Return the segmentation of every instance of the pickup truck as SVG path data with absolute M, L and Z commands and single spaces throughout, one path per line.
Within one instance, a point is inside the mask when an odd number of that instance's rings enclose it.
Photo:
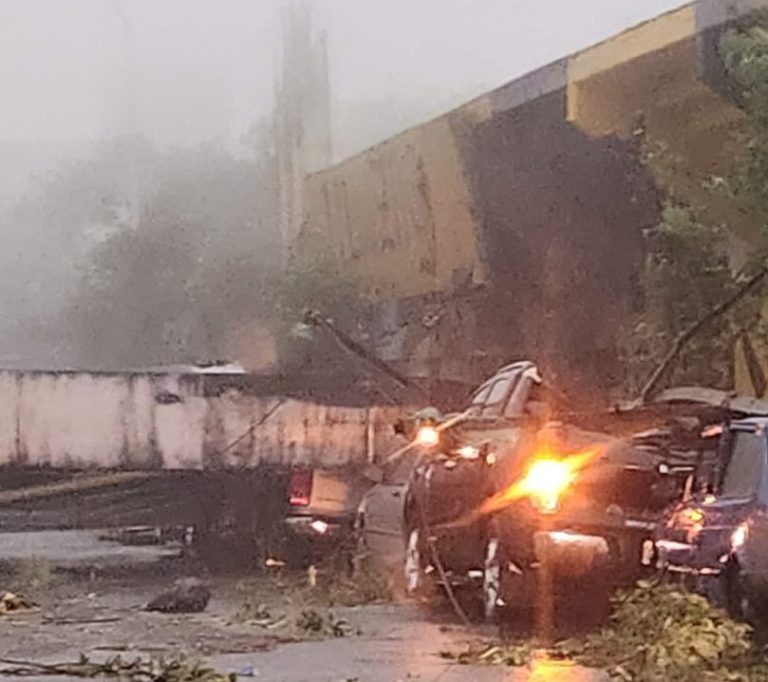
M 654 432 L 637 432 L 636 428 L 662 427 L 681 410 L 685 416 L 691 409 L 682 399 L 688 396 L 683 391 L 665 398 L 669 402 L 620 410 L 575 412 L 565 399 L 545 384 L 533 362 L 518 362 L 501 369 L 475 392 L 465 413 L 449 427 L 434 429 L 438 437 L 422 438 L 419 456 L 407 487 L 404 514 L 404 580 L 410 594 L 428 594 L 435 581 L 453 589 L 460 587 L 480 595 L 483 614 L 490 621 L 517 609 L 530 610 L 539 588 L 542 564 L 554 581 L 553 588 L 583 580 L 584 584 L 628 584 L 652 562 L 653 533 L 657 519 L 676 494 L 678 484 L 662 450 L 651 442 Z
M 439 554 L 443 579 L 456 585 L 471 582 L 482 575 L 482 564 L 488 533 L 488 517 L 463 519 L 493 494 L 499 470 L 537 423 L 541 405 L 542 380 L 535 365 L 530 362 L 518 362 L 502 368 L 475 391 L 460 423 L 440 433 L 440 437 L 423 445 L 407 487 L 404 505 L 404 529 L 406 550 L 404 568 L 406 588 L 411 595 L 430 590 L 436 570 L 433 553 Z
M 314 469 L 296 468 L 290 473 L 287 490 L 288 512 L 285 519 L 286 539 L 286 550 L 283 560 L 293 566 L 304 567 L 314 562 L 327 552 L 350 548 L 353 539 L 357 508 L 364 494 L 375 483 L 366 476 L 366 469 L 350 468 L 344 469 Z

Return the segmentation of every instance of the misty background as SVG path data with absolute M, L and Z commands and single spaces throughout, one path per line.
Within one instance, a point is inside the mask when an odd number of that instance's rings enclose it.
M 273 359 L 264 349 L 248 359 L 249 347 L 262 347 L 259 329 L 274 305 L 269 293 L 279 260 L 278 185 L 273 115 L 281 55 L 283 3 L 277 0 L 0 0 L 0 225 L 4 239 L 0 259 L 0 366 L 15 368 L 64 368 L 120 369 L 228 357 L 255 366 Z M 338 161 L 544 64 L 684 3 L 672 0 L 316 0 L 311 3 L 314 29 L 327 32 L 333 162 Z

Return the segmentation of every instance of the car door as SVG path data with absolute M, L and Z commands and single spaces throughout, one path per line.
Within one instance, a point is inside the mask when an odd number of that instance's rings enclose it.
M 363 500 L 364 514 L 363 535 L 368 549 L 372 556 L 382 560 L 385 565 L 399 565 L 402 557 L 403 547 L 402 527 L 404 506 L 407 484 L 418 455 L 413 451 L 405 454 L 389 471 L 385 472 L 385 479 L 367 492 Z

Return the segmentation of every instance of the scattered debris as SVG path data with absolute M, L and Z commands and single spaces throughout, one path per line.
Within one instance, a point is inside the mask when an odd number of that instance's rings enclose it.
M 115 529 L 104 533 L 99 536 L 99 540 L 113 542 L 129 546 L 147 546 L 164 544 L 167 538 L 162 529 L 158 527 L 148 526 L 131 526 L 131 527 Z
M 262 603 L 253 605 L 246 601 L 241 608 L 237 615 L 237 621 L 246 622 L 269 630 L 278 629 L 288 624 L 288 618 L 283 614 L 275 615 L 268 606 Z
M 354 631 L 351 625 L 346 619 L 338 619 L 334 618 L 333 614 L 329 614 L 329 630 L 331 635 L 338 638 L 350 635 Z M 362 634 L 358 630 L 357 635 Z
M 91 662 L 86 656 L 81 655 L 80 660 L 73 663 L 59 663 L 49 664 L 30 661 L 0 658 L 0 675 L 26 677 L 40 675 L 82 677 L 86 678 L 103 677 L 118 677 L 122 680 L 149 682 L 235 682 L 236 678 L 234 674 L 226 675 L 219 673 L 196 662 L 187 661 L 183 659 L 165 660 L 148 660 L 136 659 L 132 661 L 123 660 L 119 655 L 102 663 Z
M 357 606 L 368 604 L 392 602 L 393 597 L 390 580 L 387 575 L 370 567 L 364 563 L 352 577 L 336 572 L 330 575 L 327 581 L 320 581 L 318 587 L 330 605 Z
M 24 611 L 28 611 L 34 609 L 35 605 L 27 600 L 22 596 L 8 591 L 4 592 L 0 591 L 0 615 Z
M 319 580 L 316 588 L 309 588 L 299 573 L 293 581 L 258 582 L 241 584 L 238 588 L 243 595 L 243 601 L 235 620 L 258 626 L 266 630 L 295 635 L 294 641 L 327 637 L 342 637 L 361 633 L 358 629 L 343 618 L 338 618 L 326 608 L 341 601 L 331 598 L 332 591 L 324 580 Z
M 465 665 L 492 665 L 518 667 L 532 664 L 543 656 L 547 661 L 570 661 L 587 667 L 606 670 L 611 677 L 626 682 L 724 682 L 768 682 L 768 662 L 752 641 L 750 625 L 735 622 L 700 596 L 680 591 L 674 587 L 641 582 L 635 589 L 619 593 L 614 602 L 614 611 L 609 626 L 582 641 L 574 640 L 563 642 L 550 651 L 538 651 L 528 642 L 501 645 L 475 644 L 460 652 L 442 651 L 440 657 Z
M 498 665 L 514 667 L 520 667 L 528 665 L 533 658 L 534 650 L 530 643 L 522 642 L 517 644 L 499 645 L 469 645 L 466 650 L 461 652 L 441 651 L 439 657 L 464 665 Z
M 703 597 L 681 591 L 674 587 L 642 582 L 635 589 L 619 594 L 615 600 L 611 623 L 600 632 L 587 638 L 583 644 L 565 643 L 562 649 L 585 665 L 607 669 L 613 677 L 630 682 L 660 682 L 665 679 L 680 682 L 720 681 L 727 680 L 738 682 L 768 680 L 768 665 L 752 643 L 750 625 L 733 621 L 723 612 L 715 608 Z
M 264 604 L 259 604 L 254 607 L 248 607 L 244 606 L 241 610 L 240 616 L 242 620 L 248 620 L 258 625 L 265 625 L 274 621 L 273 615 L 270 609 Z
M 123 619 L 119 617 L 97 617 L 93 618 L 43 618 L 43 624 L 64 625 L 100 624 L 118 622 Z
M 0 491 L 0 505 L 8 505 L 16 503 L 86 492 L 144 480 L 157 476 L 156 472 L 123 471 L 109 474 L 77 475 L 67 480 L 15 489 Z
M 302 611 L 296 622 L 298 628 L 309 633 L 318 633 L 322 632 L 324 624 L 324 619 L 317 611 L 310 609 Z
M 211 597 L 210 591 L 197 578 L 185 578 L 177 581 L 172 589 L 159 595 L 146 606 L 144 610 L 166 613 L 198 613 L 204 611 Z
M 326 619 L 319 613 L 311 608 L 303 611 L 297 619 L 296 624 L 299 629 L 309 635 L 326 635 L 339 638 L 351 635 L 354 631 L 352 625 L 346 619 L 338 619 L 330 612 Z M 356 634 L 361 634 L 358 630 Z
M 126 652 L 131 650 L 134 648 L 132 645 L 124 644 L 116 644 L 112 645 L 98 645 L 91 648 L 95 651 L 122 652 Z

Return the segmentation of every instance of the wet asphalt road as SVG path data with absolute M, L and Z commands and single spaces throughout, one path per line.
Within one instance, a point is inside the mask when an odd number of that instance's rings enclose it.
M 607 676 L 558 662 L 538 662 L 529 669 L 465 666 L 439 658 L 439 650 L 460 651 L 473 634 L 459 628 L 446 630 L 425 620 L 423 612 L 408 606 L 365 607 L 364 612 L 368 624 L 366 633 L 360 637 L 317 643 L 300 643 L 282 647 L 256 657 L 244 655 L 225 656 L 215 659 L 219 669 L 237 672 L 252 663 L 257 680 L 268 682 L 338 682 L 342 680 L 358 680 L 362 682 L 390 682 L 412 680 L 423 682 L 493 681 L 528 682 L 602 682 Z
M 41 606 L 39 611 L 14 617 L 0 616 L 0 655 L 46 662 L 75 661 L 82 652 L 97 661 L 117 652 L 126 657 L 186 654 L 208 662 L 221 672 L 241 674 L 241 679 L 262 682 L 339 682 L 343 681 L 376 682 L 416 681 L 423 682 L 451 682 L 460 680 L 528 682 L 602 682 L 607 676 L 561 663 L 539 662 L 527 669 L 463 666 L 440 657 L 440 651 L 462 652 L 470 642 L 495 634 L 481 628 L 464 628 L 415 604 L 367 606 L 333 610 L 334 614 L 349 621 L 360 634 L 319 640 L 278 643 L 262 629 L 232 618 L 243 600 L 234 578 L 213 578 L 213 597 L 205 614 L 170 616 L 141 612 L 141 606 L 174 578 L 167 562 L 152 564 L 162 557 L 156 548 L 130 548 L 98 542 L 94 533 L 70 533 L 0 535 L 0 559 L 36 559 L 58 565 L 84 568 L 79 575 L 89 575 L 88 566 L 121 568 L 121 578 L 63 580 L 33 596 Z

